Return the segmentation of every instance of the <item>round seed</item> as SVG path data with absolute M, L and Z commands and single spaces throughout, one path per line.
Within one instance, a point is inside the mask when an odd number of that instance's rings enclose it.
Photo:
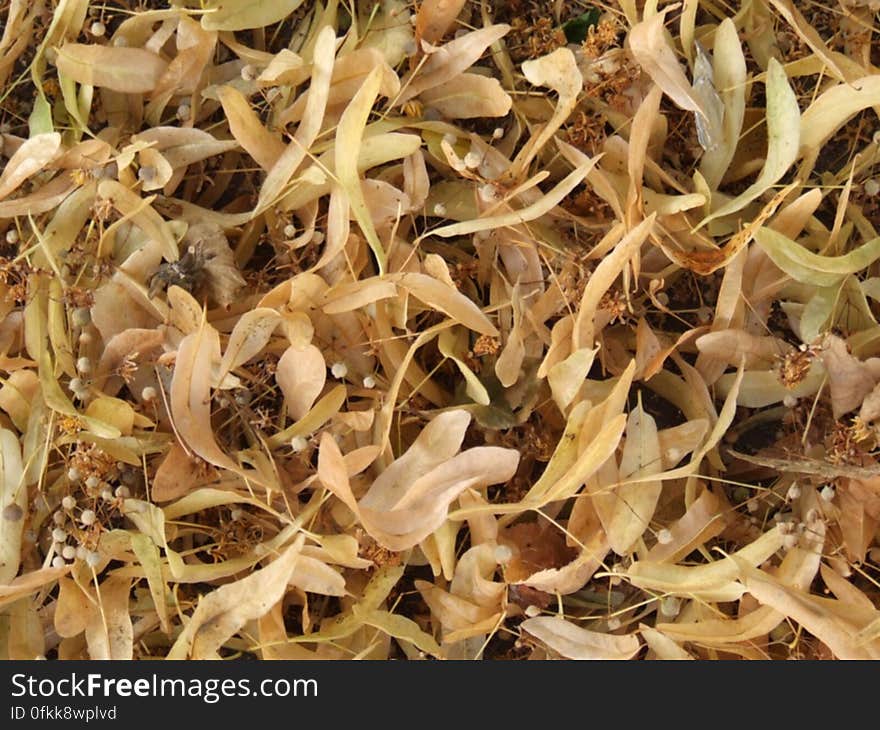
M 4 521 L 13 522 L 17 522 L 22 519 L 24 512 L 20 505 L 13 503 L 3 508 L 2 513 L 2 517 Z

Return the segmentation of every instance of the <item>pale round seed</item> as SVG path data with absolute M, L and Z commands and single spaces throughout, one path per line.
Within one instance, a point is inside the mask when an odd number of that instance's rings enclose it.
M 155 167 L 147 165 L 139 167 L 137 174 L 138 179 L 143 182 L 151 182 L 155 179 L 157 171 Z
M 77 326 L 82 327 L 88 325 L 91 320 L 91 312 L 89 308 L 85 307 L 80 307 L 73 310 L 72 317 L 73 323 Z
M 494 550 L 494 557 L 497 563 L 501 565 L 508 563 L 513 557 L 513 551 L 508 545 L 498 544 Z
M 2 519 L 9 522 L 17 522 L 21 520 L 24 514 L 24 512 L 21 506 L 15 503 L 12 503 L 5 506 L 2 511 Z
M 465 166 L 470 169 L 474 169 L 478 168 L 481 162 L 481 156 L 477 152 L 470 151 L 465 155 L 464 160 Z
M 299 453 L 305 450 L 308 445 L 308 441 L 304 437 L 300 436 L 296 436 L 291 439 L 290 444 L 291 448 L 295 453 Z
M 663 616 L 670 618 L 674 618 L 680 613 L 681 603 L 680 599 L 674 596 L 667 596 L 660 600 L 660 611 Z
M 488 183 L 481 186 L 478 191 L 478 195 L 483 202 L 493 202 L 496 197 L 496 190 L 494 185 Z

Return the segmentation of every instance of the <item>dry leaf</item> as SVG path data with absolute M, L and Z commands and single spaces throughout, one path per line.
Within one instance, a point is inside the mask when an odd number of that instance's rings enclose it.
M 184 337 L 178 348 L 173 376 L 171 383 L 170 402 L 171 412 L 178 435 L 190 450 L 209 463 L 222 468 L 236 470 L 236 466 L 225 452 L 216 443 L 211 426 L 211 378 L 212 362 L 219 359 L 219 336 L 215 329 L 203 322 L 199 330 Z
M 202 15 L 201 24 L 206 30 L 225 31 L 233 31 L 260 28 L 280 21 L 292 13 L 302 4 L 303 0 L 210 0 L 202 6 L 206 12 Z
M 526 619 L 521 625 L 522 629 L 541 641 L 564 658 L 578 660 L 628 660 L 633 658 L 641 648 L 641 644 L 634 635 L 619 636 L 601 633 L 581 628 L 566 620 L 558 617 L 537 617 Z
M 707 113 L 698 99 L 679 64 L 674 52 L 668 44 L 664 29 L 664 22 L 668 13 L 673 8 L 667 8 L 632 27 L 627 37 L 627 41 L 630 51 L 641 66 L 657 85 L 680 107 L 700 115 L 708 120 Z
M 320 350 L 311 344 L 303 348 L 289 347 L 284 353 L 278 363 L 275 378 L 285 397 L 291 416 L 296 420 L 301 419 L 310 409 L 323 390 L 326 380 L 327 365 Z
M 726 18 L 716 29 L 712 60 L 713 76 L 715 88 L 723 104 L 723 116 L 721 130 L 721 138 L 714 148 L 707 149 L 700 161 L 700 170 L 710 190 L 717 189 L 734 156 L 739 140 L 745 115 L 747 70 L 744 55 L 734 23 L 730 18 Z
M 783 67 L 775 59 L 771 59 L 768 67 L 766 84 L 767 108 L 767 125 L 768 145 L 765 162 L 758 179 L 744 191 L 728 202 L 713 210 L 711 215 L 702 221 L 701 226 L 714 219 L 737 212 L 772 186 L 777 183 L 797 158 L 799 147 L 800 112 L 796 97 L 790 86 Z
M 276 559 L 266 566 L 235 582 L 226 584 L 203 597 L 199 602 L 184 630 L 177 639 L 169 654 L 169 658 L 183 659 L 189 657 L 196 659 L 213 658 L 226 641 L 231 637 L 248 621 L 256 620 L 265 615 L 284 594 L 288 581 L 296 568 L 305 537 L 300 536 Z
M 463 73 L 455 79 L 423 92 L 420 96 L 422 103 L 438 111 L 446 117 L 454 119 L 467 119 L 481 117 L 502 117 L 508 114 L 512 105 L 512 99 L 505 91 L 497 79 L 470 73 Z
M 263 169 L 267 171 L 271 169 L 284 152 L 285 146 L 278 135 L 272 134 L 262 124 L 246 98 L 232 86 L 222 86 L 217 90 L 230 130 L 235 138 Z
M 53 132 L 34 136 L 23 143 L 7 161 L 0 177 L 0 199 L 4 198 L 14 191 L 28 178 L 43 169 L 61 153 L 61 137 L 58 133 Z
M 416 42 L 419 43 L 423 40 L 434 45 L 441 39 L 460 13 L 465 4 L 465 0 L 426 0 L 420 4 L 416 19 Z
M 238 321 L 233 329 L 223 355 L 217 380 L 222 381 L 223 377 L 229 372 L 248 362 L 252 358 L 259 354 L 268 343 L 281 318 L 275 310 L 264 308 L 257 308 L 244 314 Z
M 0 585 L 11 583 L 18 573 L 21 558 L 22 540 L 28 507 L 28 491 L 23 479 L 23 469 L 20 446 L 13 432 L 6 429 L 0 429 L 0 504 Z
M 341 117 L 336 134 L 335 165 L 338 181 L 346 193 L 354 215 L 376 258 L 380 274 L 385 273 L 386 255 L 373 224 L 360 186 L 357 165 L 363 131 L 371 108 L 375 102 L 380 89 L 382 69 L 376 66 L 369 74 Z
M 129 48 L 125 47 L 68 43 L 58 49 L 56 62 L 59 72 L 79 83 L 104 88 L 121 93 L 147 93 L 154 90 L 167 67 L 167 63 L 159 55 L 141 48 Z
M 860 406 L 880 379 L 880 359 L 873 358 L 868 362 L 861 362 L 849 353 L 846 342 L 837 336 L 828 335 L 824 338 L 821 356 L 828 376 L 832 406 L 835 418 L 840 418 L 844 414 Z
M 132 660 L 133 644 L 133 629 L 128 604 L 131 583 L 130 579 L 112 576 L 103 582 L 98 590 L 99 595 L 94 602 L 90 602 L 88 618 L 85 627 L 85 636 L 90 658 L 94 660 Z
M 509 25 L 499 24 L 479 29 L 465 34 L 437 49 L 433 49 L 426 61 L 409 76 L 404 78 L 401 83 L 402 90 L 396 102 L 401 105 L 425 91 L 436 87 L 457 77 L 474 63 L 490 45 L 504 36 L 509 30 Z
M 627 554 L 647 528 L 655 510 L 662 487 L 662 482 L 644 480 L 644 477 L 658 474 L 663 470 L 657 428 L 654 419 L 640 408 L 630 413 L 627 423 L 626 438 L 619 468 L 620 485 L 613 493 L 614 506 L 610 521 L 604 524 L 609 543 L 614 551 L 621 555 Z M 641 480 L 633 485 L 626 482 L 631 478 Z

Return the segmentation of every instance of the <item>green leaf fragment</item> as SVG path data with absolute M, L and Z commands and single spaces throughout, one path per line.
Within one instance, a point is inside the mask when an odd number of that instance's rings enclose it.
M 836 257 L 827 257 L 814 253 L 783 235 L 768 228 L 760 228 L 755 235 L 755 240 L 781 270 L 797 281 L 822 287 L 830 287 L 840 282 L 845 276 L 861 271 L 880 258 L 880 237 L 873 239 L 847 254 Z
M 598 24 L 601 14 L 598 8 L 591 8 L 591 9 L 568 21 L 561 26 L 569 43 L 582 43 L 587 37 L 589 28 Z

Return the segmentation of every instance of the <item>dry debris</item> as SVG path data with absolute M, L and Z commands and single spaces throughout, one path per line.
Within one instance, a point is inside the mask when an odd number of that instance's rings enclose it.
M 0 4 L 0 165 L 0 658 L 525 659 L 879 658 L 880 394 L 880 77 L 874 3 L 834 0 L 805 9 L 787 0 L 718 5 L 560 2 L 174 0 L 158 3 L 8 0 Z

